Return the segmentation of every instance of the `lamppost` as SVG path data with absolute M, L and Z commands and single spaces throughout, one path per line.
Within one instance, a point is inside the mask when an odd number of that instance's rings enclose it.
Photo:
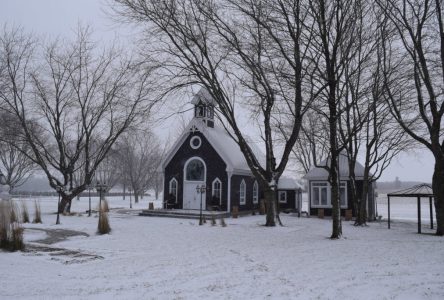
M 196 191 L 199 195 L 200 193 L 200 210 L 199 225 L 203 225 L 203 214 L 202 209 L 203 199 L 203 195 L 206 191 L 206 187 L 203 183 L 201 186 L 196 186 Z
M 64 187 L 60 186 L 58 186 L 57 185 L 56 190 L 58 194 L 58 199 L 57 214 L 56 225 L 60 224 L 60 212 L 59 214 L 60 209 L 58 208 L 60 208 L 60 204 L 61 194 L 64 190 Z
M 131 191 L 132 193 L 132 188 L 130 187 L 128 187 L 129 194 L 130 200 L 130 209 L 132 209 L 132 196 Z
M 88 190 L 89 204 L 88 217 L 92 216 L 91 215 L 91 191 L 92 187 L 91 184 L 88 184 L 87 186 Z

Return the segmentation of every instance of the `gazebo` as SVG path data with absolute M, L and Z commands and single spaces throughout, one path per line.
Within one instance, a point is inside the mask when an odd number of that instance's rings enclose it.
M 418 224 L 418 233 L 421 233 L 421 198 L 429 198 L 430 210 L 430 225 L 433 230 L 433 217 L 432 202 L 432 198 L 434 198 L 433 191 L 431 185 L 427 184 L 420 184 L 409 188 L 388 194 L 387 193 L 388 203 L 388 229 L 390 229 L 390 198 L 396 197 L 400 197 L 417 198 L 417 202 Z

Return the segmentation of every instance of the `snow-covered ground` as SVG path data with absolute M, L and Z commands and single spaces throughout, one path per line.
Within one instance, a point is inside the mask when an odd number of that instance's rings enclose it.
M 49 246 L 69 250 L 58 255 L 45 251 L 7 253 L 0 251 L 0 299 L 195 299 L 199 298 L 220 299 L 444 299 L 444 238 L 426 234 L 416 235 L 416 224 L 412 222 L 395 222 L 391 230 L 387 230 L 385 222 L 371 223 L 368 227 L 357 228 L 347 221 L 343 223 L 344 239 L 330 241 L 331 221 L 314 218 L 298 218 L 293 215 L 282 215 L 284 227 L 267 228 L 263 226 L 265 216 L 250 216 L 237 219 L 226 219 L 227 227 L 205 225 L 199 226 L 196 220 L 144 217 L 136 216 L 137 209 L 148 207 L 148 199 L 144 199 L 129 212 L 115 208 L 129 208 L 129 202 L 116 197 L 110 200 L 110 213 L 111 235 L 96 236 L 97 216 L 87 217 L 88 198 L 73 201 L 72 211 L 84 213 L 74 216 L 61 216 L 61 225 L 55 225 L 56 199 L 40 199 L 44 224 L 26 224 L 25 238 L 28 243 L 48 236 L 42 229 L 65 229 L 86 232 L 89 236 L 76 236 Z M 26 200 L 32 214 L 32 201 Z M 97 206 L 97 199 L 93 198 L 93 207 Z M 426 233 L 434 232 L 423 227 Z

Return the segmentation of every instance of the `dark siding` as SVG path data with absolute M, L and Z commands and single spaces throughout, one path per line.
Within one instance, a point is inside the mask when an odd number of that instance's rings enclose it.
M 279 208 L 281 211 L 287 209 L 294 209 L 296 208 L 295 195 L 295 190 L 278 190 L 277 194 L 277 198 L 279 195 L 279 191 L 286 191 L 287 193 L 287 203 L 279 203 Z
M 167 199 L 169 190 L 169 182 L 174 176 L 178 182 L 178 204 L 177 208 L 182 208 L 183 200 L 183 170 L 186 162 L 189 158 L 197 156 L 204 160 L 207 169 L 206 178 L 206 184 L 209 189 L 206 195 L 207 208 L 210 206 L 212 201 L 211 196 L 212 183 L 215 178 L 219 178 L 222 183 L 222 209 L 226 210 L 227 200 L 227 191 L 228 183 L 226 171 L 226 164 L 203 135 L 199 132 L 190 133 L 184 142 L 165 168 L 164 197 L 164 202 Z M 190 148 L 190 139 L 196 135 L 200 137 L 202 141 L 202 145 L 197 149 Z
M 239 211 L 252 210 L 258 207 L 258 204 L 253 204 L 253 187 L 255 179 L 251 176 L 239 175 L 232 175 L 231 180 L 231 210 L 233 206 L 238 206 Z M 239 205 L 240 186 L 242 179 L 244 179 L 246 184 L 246 205 Z M 261 194 L 260 187 L 259 188 L 259 194 Z

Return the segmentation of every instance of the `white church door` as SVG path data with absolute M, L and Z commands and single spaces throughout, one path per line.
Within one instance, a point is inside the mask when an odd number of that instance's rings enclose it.
M 184 168 L 183 201 L 183 209 L 200 209 L 201 199 L 202 196 L 202 209 L 206 209 L 206 194 L 205 192 L 201 194 L 197 191 L 197 187 L 204 186 L 206 185 L 206 169 L 205 162 L 201 158 L 197 157 L 193 157 L 188 160 L 185 164 Z

